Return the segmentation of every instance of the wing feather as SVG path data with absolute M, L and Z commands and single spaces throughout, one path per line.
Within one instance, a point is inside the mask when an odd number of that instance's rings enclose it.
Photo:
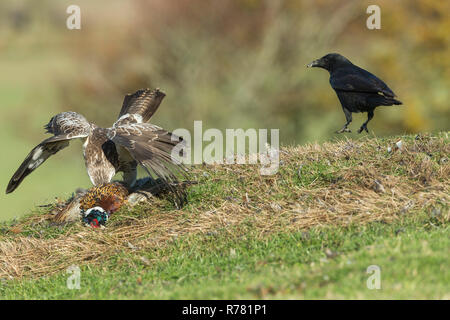
M 182 205 L 185 199 L 185 195 L 184 190 L 181 190 L 175 186 L 179 181 L 177 175 L 187 177 L 187 169 L 180 161 L 172 156 L 172 152 L 175 146 L 179 143 L 184 143 L 182 139 L 163 129 L 153 125 L 144 123 L 139 123 L 135 124 L 130 124 L 114 128 L 115 132 L 111 140 L 126 149 L 133 158 L 151 175 L 157 176 L 168 189 L 175 194 L 177 205 Z
M 23 179 L 36 169 L 52 155 L 63 149 L 69 145 L 69 139 L 65 136 L 54 136 L 43 141 L 38 145 L 32 149 L 10 180 L 7 187 L 6 192 L 7 194 L 12 192 L 19 186 Z
M 391 98 L 395 97 L 394 93 L 384 82 L 374 75 L 367 71 L 356 66 L 352 66 L 352 68 L 346 68 L 340 69 L 335 72 L 330 79 L 330 83 L 333 89 L 343 91 L 357 92 L 376 93 L 381 93 L 385 96 Z
M 52 155 L 68 146 L 71 139 L 88 137 L 91 127 L 88 121 L 80 114 L 73 112 L 64 112 L 54 116 L 45 127 L 48 133 L 53 133 L 54 136 L 46 139 L 33 148 L 11 178 L 6 189 L 6 193 L 11 193 L 17 188 L 24 179 L 27 176 L 36 169 Z

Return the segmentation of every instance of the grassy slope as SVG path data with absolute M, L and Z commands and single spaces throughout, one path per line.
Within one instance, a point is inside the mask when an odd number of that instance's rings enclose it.
M 448 210 L 449 178 L 449 154 L 448 133 L 432 136 L 402 137 L 402 149 L 389 153 L 385 150 L 399 139 L 366 139 L 282 149 L 280 173 L 272 177 L 260 177 L 256 166 L 207 166 L 195 169 L 194 174 L 201 183 L 190 188 L 188 205 L 179 212 L 165 199 L 156 199 L 152 204 L 123 210 L 113 216 L 105 230 L 92 230 L 79 225 L 53 226 L 45 213 L 33 213 L 19 221 L 4 224 L 0 232 L 0 297 L 7 298 L 450 298 Z M 65 269 L 72 264 L 81 266 L 81 290 L 67 290 Z M 381 290 L 368 290 L 366 268 L 377 264 L 381 269 Z

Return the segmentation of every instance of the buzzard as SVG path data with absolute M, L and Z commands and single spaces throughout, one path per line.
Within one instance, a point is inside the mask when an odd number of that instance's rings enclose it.
M 355 65 L 342 55 L 335 53 L 331 53 L 323 57 L 308 64 L 307 67 L 317 67 L 322 68 L 328 71 L 330 75 L 330 84 L 335 91 L 341 103 L 346 119 L 345 125 L 335 133 L 352 132 L 347 128 L 352 120 L 352 113 L 367 112 L 368 118 L 357 131 L 360 133 L 364 130 L 368 132 L 367 124 L 373 118 L 375 107 L 382 106 L 400 105 L 403 103 L 393 97 L 397 97 L 392 90 L 380 79 L 371 73 Z
M 147 122 L 156 111 L 165 95 L 160 89 L 151 90 L 143 89 L 132 94 L 126 95 L 117 121 L 109 128 L 102 128 L 90 122 L 82 115 L 71 111 L 54 115 L 44 129 L 53 136 L 44 140 L 35 147 L 31 151 L 12 177 L 6 189 L 6 193 L 11 193 L 19 186 L 23 179 L 37 168 L 51 156 L 69 145 L 71 139 L 81 139 L 83 143 L 83 152 L 88 175 L 92 183 L 97 186 L 109 183 L 117 172 L 123 172 L 123 182 L 128 188 L 132 188 L 136 181 L 138 164 L 144 167 L 150 176 L 156 175 L 167 188 L 175 194 L 177 204 L 181 205 L 184 201 L 185 193 L 175 186 L 178 184 L 177 175 L 186 176 L 186 169 L 181 162 L 171 155 L 176 144 L 185 143 L 182 139 L 163 129 Z

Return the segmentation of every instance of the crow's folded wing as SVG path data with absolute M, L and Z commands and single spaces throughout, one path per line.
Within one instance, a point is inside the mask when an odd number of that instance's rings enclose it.
M 350 67 L 352 68 L 346 68 L 340 69 L 333 73 L 330 79 L 330 83 L 333 89 L 343 91 L 357 92 L 372 93 L 380 93 L 387 97 L 393 98 L 395 95 L 393 91 L 381 80 L 377 77 L 369 72 L 355 66 Z

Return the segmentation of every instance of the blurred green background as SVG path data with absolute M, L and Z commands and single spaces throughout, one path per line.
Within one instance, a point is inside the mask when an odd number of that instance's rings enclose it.
M 0 5 L 0 87 L 2 171 L 1 179 L 4 190 L 11 176 L 31 149 L 46 137 L 42 128 L 55 113 L 71 110 L 79 112 L 103 127 L 111 125 L 119 111 L 124 95 L 146 87 L 160 87 L 168 94 L 152 121 L 170 130 L 177 128 L 192 129 L 194 120 L 203 120 L 203 128 L 280 128 L 281 145 L 329 140 L 345 121 L 338 99 L 328 84 L 328 72 L 317 69 L 305 69 L 307 63 L 330 52 L 339 52 L 356 64 L 381 77 L 398 95 L 404 106 L 379 108 L 369 127 L 378 136 L 449 129 L 450 37 L 450 1 L 375 1 L 381 8 L 381 30 L 367 30 L 366 25 L 366 9 L 373 1 L 253 0 L 101 1 L 69 1 L 1 0 Z M 78 187 L 89 187 L 90 183 L 84 168 L 80 142 L 76 141 L 49 160 L 26 179 L 14 193 L 0 196 L 1 209 L 0 220 L 20 215 L 36 205 L 45 204 L 57 197 L 67 197 Z M 66 25 L 66 7 L 74 3 L 81 7 L 81 30 L 67 30 Z M 355 132 L 367 115 L 356 114 L 351 128 Z

